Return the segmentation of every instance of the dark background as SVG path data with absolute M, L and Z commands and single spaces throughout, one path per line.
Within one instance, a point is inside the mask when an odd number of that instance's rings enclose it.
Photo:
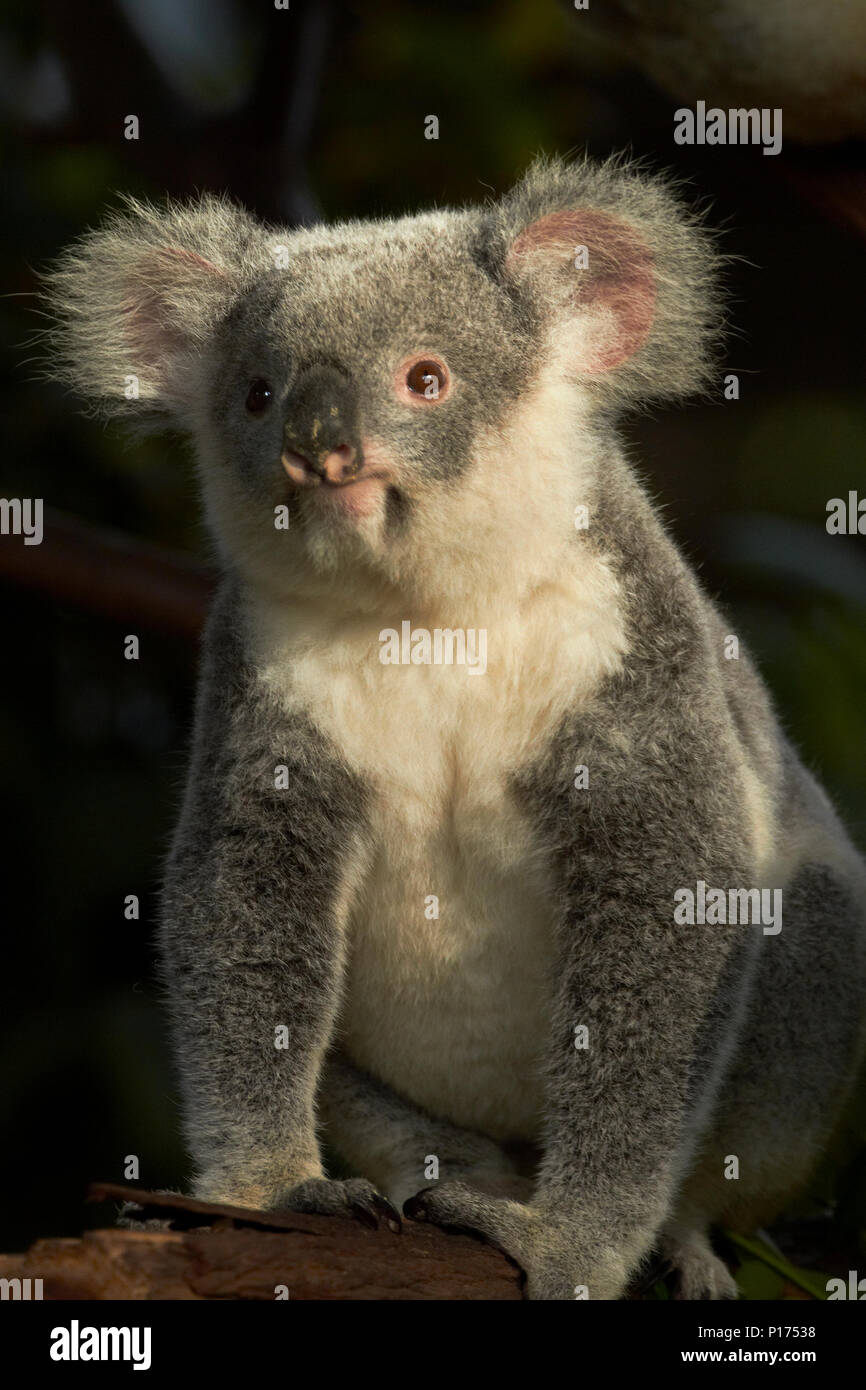
M 36 374 L 36 273 L 125 191 L 150 198 L 226 189 L 264 217 L 289 221 L 364 217 L 479 199 L 505 190 L 536 152 L 632 150 L 690 179 L 689 197 L 711 202 L 710 221 L 724 230 L 732 326 L 723 369 L 740 375 L 741 400 L 724 402 L 721 383 L 706 403 L 628 422 L 632 452 L 678 539 L 759 659 L 789 731 L 835 798 L 860 844 L 866 846 L 866 539 L 826 535 L 827 499 L 866 487 L 863 326 L 863 225 L 835 216 L 820 191 L 825 176 L 866 165 L 859 147 L 801 152 L 788 143 L 775 159 L 752 147 L 686 148 L 672 143 L 674 101 L 610 56 L 593 17 L 554 3 L 304 4 L 277 12 L 271 3 L 96 3 L 12 6 L 0 26 L 4 200 L 0 245 L 5 288 L 0 325 L 5 358 L 3 495 L 38 497 L 73 524 L 81 579 L 72 598 L 63 571 L 48 573 L 49 531 L 41 548 L 0 536 L 0 615 L 5 659 L 0 734 L 5 819 L 2 1039 L 0 1046 L 0 1249 L 21 1249 L 39 1235 L 72 1234 L 107 1217 L 80 1205 L 88 1179 L 122 1180 L 124 1156 L 138 1154 L 144 1186 L 181 1186 L 185 1177 L 175 1090 L 152 973 L 155 894 L 181 787 L 196 660 L 194 621 L 111 614 L 96 523 L 121 533 L 112 562 L 119 580 L 128 566 L 124 536 L 207 558 L 187 449 L 169 438 L 132 442 L 80 414 L 80 404 Z M 816 1183 L 812 1214 L 835 1189 L 843 1204 L 824 1244 L 854 1247 L 866 1226 L 865 1124 L 862 1113 Z M 141 634 L 141 660 L 122 659 L 125 633 Z M 141 896 L 141 920 L 124 919 L 124 897 Z M 140 140 L 123 139 L 124 116 L 140 117 Z M 424 117 L 439 116 L 439 141 L 424 139 Z M 792 1250 L 808 1264 L 811 1235 Z

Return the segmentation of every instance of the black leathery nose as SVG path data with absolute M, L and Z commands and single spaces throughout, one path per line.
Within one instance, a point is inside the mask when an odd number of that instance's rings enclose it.
M 353 448 L 355 454 L 353 472 L 360 470 L 362 459 L 357 398 L 354 383 L 346 374 L 329 365 L 317 364 L 305 370 L 298 379 L 286 399 L 285 448 L 307 459 L 318 471 L 328 455 L 342 446 Z

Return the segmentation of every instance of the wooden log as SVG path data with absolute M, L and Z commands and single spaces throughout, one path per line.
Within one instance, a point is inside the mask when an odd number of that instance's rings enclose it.
M 204 1203 L 174 1194 L 151 1193 L 122 1185 L 93 1184 L 90 1200 L 136 1201 L 144 1219 L 160 1218 L 182 1229 L 154 1230 L 98 1229 L 77 1238 L 41 1239 L 22 1255 L 0 1255 L 0 1279 L 40 1279 L 45 1300 L 208 1300 L 231 1299 L 274 1300 L 283 1287 L 291 1300 L 518 1300 L 522 1298 L 522 1272 L 507 1257 L 476 1239 L 405 1221 L 400 1235 L 383 1225 L 376 1231 L 350 1218 L 263 1212 Z

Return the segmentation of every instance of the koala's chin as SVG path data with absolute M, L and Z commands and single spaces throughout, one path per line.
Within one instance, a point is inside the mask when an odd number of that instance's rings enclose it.
M 384 503 L 363 509 L 356 508 L 348 498 L 344 501 L 321 495 L 317 491 L 315 495 L 305 498 L 301 522 L 304 533 L 306 554 L 312 567 L 319 573 L 330 575 L 360 566 L 365 568 L 382 553 L 384 540 Z

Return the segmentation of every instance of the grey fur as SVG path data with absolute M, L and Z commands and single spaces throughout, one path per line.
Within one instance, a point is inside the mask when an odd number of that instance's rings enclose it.
M 243 1173 L 245 1187 L 261 1189 L 261 1205 L 298 1180 L 321 1176 L 313 1106 L 318 1074 L 335 1021 L 342 946 L 333 920 L 338 854 L 363 825 L 364 794 L 306 721 L 291 725 L 260 688 L 244 657 L 242 615 L 230 581 L 216 599 L 207 630 L 187 791 L 166 873 L 160 939 L 162 973 L 168 992 L 184 1095 L 185 1132 L 198 1165 L 195 1192 L 205 1199 L 226 1200 Z M 277 766 L 289 767 L 290 791 L 277 792 L 273 780 Z M 277 1049 L 274 1030 L 289 1027 L 289 1047 Z
M 663 182 L 617 159 L 601 165 L 540 161 L 499 205 L 294 232 L 262 228 L 234 205 L 209 198 L 163 211 L 134 204 L 68 254 L 48 284 L 58 321 L 54 371 L 111 415 L 142 421 L 166 417 L 194 436 L 207 514 L 223 560 L 225 580 L 207 631 L 187 794 L 166 876 L 160 947 L 199 1196 L 250 1204 L 387 1215 L 371 1181 L 415 1216 L 481 1232 L 524 1264 L 532 1298 L 619 1297 L 650 1249 L 661 1244 L 680 1270 L 685 1297 L 730 1297 L 734 1286 L 706 1240 L 713 1220 L 748 1221 L 775 1209 L 805 1177 L 839 1113 L 862 1055 L 866 961 L 861 866 L 831 808 L 789 748 L 750 659 L 723 660 L 724 623 L 676 550 L 620 451 L 612 424 L 621 408 L 684 395 L 705 383 L 721 318 L 712 240 Z M 481 552 L 443 530 L 431 557 L 423 547 L 441 509 L 459 519 L 483 438 L 502 438 L 550 366 L 549 335 L 599 302 L 618 324 L 643 321 L 652 274 L 652 320 L 611 370 L 568 369 L 567 378 L 584 414 L 568 443 L 585 474 L 592 525 L 571 542 L 610 566 L 621 592 L 627 641 L 623 663 L 518 766 L 501 767 L 553 883 L 549 1030 L 537 1172 L 493 1142 L 398 1093 L 340 1052 L 350 922 L 357 922 L 372 863 L 400 848 L 374 842 L 375 793 L 323 731 L 316 699 L 290 714 L 269 684 L 256 604 L 305 604 L 322 613 L 372 613 L 383 588 L 410 613 L 445 593 L 454 602 L 494 588 L 497 576 L 483 511 L 466 518 Z M 313 436 L 338 380 L 340 418 L 384 443 L 402 467 L 387 492 L 379 551 L 344 533 L 335 541 L 310 493 L 299 492 L 280 465 L 281 448 L 295 440 L 291 404 L 303 398 L 303 441 Z M 673 891 L 702 879 L 718 887 L 754 886 L 763 872 L 747 807 L 747 774 L 762 796 L 787 900 L 782 934 L 672 925 Z M 588 213 L 589 272 L 579 281 L 547 253 L 510 257 L 526 228 L 553 213 Z M 393 398 L 393 365 L 412 352 L 441 354 L 459 382 L 451 398 L 420 414 Z M 316 1122 L 367 1184 L 324 1178 Z M 271 382 L 275 404 L 258 420 L 243 412 L 250 381 Z M 439 1183 L 418 1193 L 429 1153 L 441 1159 Z M 292 521 L 287 534 L 273 528 L 273 509 L 285 503 Z M 723 1180 L 726 1155 L 741 1157 L 741 1181 Z M 590 788 L 574 793 L 574 766 L 591 767 Z M 593 1046 L 575 1050 L 574 1025 L 589 1025 Z M 275 766 L 289 768 L 290 789 L 275 790 Z M 124 398 L 127 373 L 140 380 L 138 400 Z M 278 1026 L 287 1027 L 288 1049 L 273 1046 Z M 551 417 L 551 437 L 569 425 Z

